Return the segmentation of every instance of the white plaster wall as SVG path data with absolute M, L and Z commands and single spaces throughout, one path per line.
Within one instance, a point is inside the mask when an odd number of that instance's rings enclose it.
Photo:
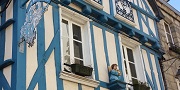
M 72 3 L 70 4 L 69 5 L 69 6 L 81 12 L 82 12 L 82 9 L 78 6 Z
M 82 90 L 94 90 L 94 88 L 93 87 L 85 86 L 87 85 L 82 85 Z
M 13 58 L 12 57 L 12 38 L 13 36 L 12 35 L 13 25 L 11 25 L 7 27 L 5 31 L 5 50 L 4 54 L 5 52 L 4 59 L 5 60 Z M 5 76 L 10 86 L 11 86 L 11 71 L 12 67 L 10 66 L 7 67 L 3 69 L 3 73 Z M 9 6 L 6 10 L 6 21 L 12 18 L 13 18 L 13 0 L 12 0 Z
M 152 82 L 152 80 L 151 72 L 150 68 L 147 54 L 146 50 L 142 49 L 142 54 L 144 62 L 145 68 Z
M 102 0 L 103 6 L 104 6 L 103 10 L 107 13 L 110 14 L 110 8 L 109 1 L 111 0 Z
M 145 10 L 145 11 L 150 12 L 151 11 L 154 16 L 155 15 L 154 12 L 148 1 L 147 0 L 134 0 L 135 4 L 138 6 L 138 3 L 137 2 L 139 2 L 139 7 Z M 148 7 L 150 8 L 150 11 L 146 8 L 145 3 L 147 3 Z M 143 1 L 145 1 L 143 2 Z M 144 3 L 144 2 L 146 2 Z
M 53 16 L 51 15 L 53 15 L 52 11 L 52 7 L 51 4 L 48 8 L 48 11 L 44 14 L 44 18 L 45 30 L 45 49 L 46 51 L 49 46 L 54 36 L 54 29 L 53 20 Z
M 143 32 L 149 35 L 149 32 L 147 27 L 145 23 L 147 22 L 145 22 L 141 19 L 143 30 Z M 145 15 L 143 13 L 142 15 L 145 20 Z
M 115 43 L 115 39 L 114 34 L 110 33 L 111 32 L 106 31 L 106 36 L 107 44 L 108 54 L 110 65 L 114 64 L 118 64 L 117 57 L 116 47 Z
M 100 90 L 109 90 L 109 89 L 101 87 L 100 86 Z
M 69 81 L 63 80 L 63 86 L 64 84 L 63 88 L 64 86 L 64 90 L 78 90 L 78 83 L 71 82 Z
M 154 21 L 152 19 L 148 18 L 149 24 L 150 27 L 154 35 L 156 36 L 156 32 L 154 24 Z
M 33 47 L 29 48 L 27 44 L 26 47 L 26 87 L 27 89 L 33 76 L 38 66 L 38 65 L 37 61 L 38 63 L 37 58 L 37 39 L 35 39 L 35 42 Z
M 159 90 L 161 90 L 159 79 L 158 72 L 157 73 L 157 68 L 155 60 L 155 56 L 152 54 L 150 54 L 151 59 L 153 67 L 153 69 L 155 76 L 158 89 Z
M 34 90 L 38 90 L 38 83 L 37 83 L 34 89 Z
M 151 10 L 147 12 L 150 12 L 151 11 L 155 17 L 155 14 L 152 8 L 148 2 L 147 0 L 145 0 L 145 1 L 149 7 L 150 9 Z
M 95 43 L 96 55 L 98 69 L 99 77 L 100 80 L 105 82 L 109 82 L 108 72 L 107 67 L 106 59 L 104 49 L 104 45 L 102 33 L 102 29 L 99 28 L 95 26 L 93 26 Z
M 46 79 L 46 89 L 49 90 L 57 90 L 57 86 L 56 75 L 55 60 L 54 57 L 54 52 L 53 50 L 46 64 L 45 65 Z
M 139 23 L 138 19 L 137 12 L 134 8 L 133 10 L 134 20 L 136 25 L 135 28 L 138 28 L 136 29 L 140 30 Z

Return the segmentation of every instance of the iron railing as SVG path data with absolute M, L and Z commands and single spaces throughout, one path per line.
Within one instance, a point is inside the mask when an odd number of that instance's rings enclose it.
M 101 1 L 102 0 L 92 0 L 99 4 L 102 4 Z
M 115 0 L 115 5 L 116 13 L 121 16 L 131 21 L 132 22 L 134 22 L 133 10 L 132 9 L 130 2 L 127 0 Z

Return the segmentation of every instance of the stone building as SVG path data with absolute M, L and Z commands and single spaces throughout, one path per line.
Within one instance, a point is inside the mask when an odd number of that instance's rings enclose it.
M 159 50 L 160 46 L 156 22 L 163 18 L 163 16 L 156 3 L 155 0 L 0 0 L 0 44 L 0 90 L 139 90 L 140 87 L 143 90 L 164 90 L 163 80 L 158 58 L 163 57 Z M 117 64 L 117 68 L 120 70 L 120 74 L 116 72 L 116 77 L 114 81 L 110 78 L 112 75 L 111 70 L 108 70 L 112 64 Z
M 162 66 L 162 70 L 164 79 L 164 84 L 166 88 L 166 90 L 180 90 L 180 82 L 176 77 L 176 75 L 180 65 L 180 12 L 178 11 L 169 4 L 168 5 L 167 0 L 157 0 L 157 4 L 161 10 L 164 16 L 164 19 L 160 20 L 159 24 L 158 22 L 158 27 L 160 40 L 162 47 L 163 50 L 165 54 L 163 56 L 164 60 L 161 61 Z

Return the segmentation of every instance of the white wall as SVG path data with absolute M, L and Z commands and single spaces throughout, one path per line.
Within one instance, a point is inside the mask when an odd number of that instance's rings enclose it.
M 118 64 L 117 57 L 116 46 L 114 34 L 110 33 L 111 32 L 106 31 L 106 35 L 107 45 L 108 54 L 110 65 L 114 64 Z
M 46 89 L 49 90 L 57 90 L 57 86 L 56 75 L 55 60 L 54 57 L 54 52 L 53 50 L 45 66 L 45 70 L 46 74 L 45 72 L 46 76 Z
M 150 54 L 150 56 L 152 63 L 153 67 L 153 71 L 155 76 L 158 89 L 159 90 L 161 90 L 159 79 L 158 73 L 157 70 L 156 62 L 155 57 L 153 54 Z
M 69 81 L 63 80 L 64 90 L 78 90 L 78 83 L 71 82 Z
M 110 14 L 110 6 L 109 1 L 111 0 L 102 0 L 103 6 L 104 6 L 103 10 L 107 13 Z
M 8 59 L 12 59 L 12 41 L 13 33 L 12 35 L 13 29 L 13 25 L 8 26 L 5 30 L 5 48 L 4 57 L 4 61 Z M 7 67 L 3 69 L 3 73 L 7 80 L 10 86 L 11 86 L 11 71 L 12 67 L 10 66 Z M 9 6 L 6 10 L 6 20 L 5 18 L 6 21 L 13 18 L 13 1 L 15 0 L 12 0 Z
M 54 36 L 54 30 L 53 19 L 52 10 L 52 6 L 50 6 L 49 5 L 48 10 L 44 15 L 45 20 L 44 18 L 45 33 L 45 49 L 46 51 L 49 46 Z
M 144 62 L 145 68 L 152 82 L 152 79 L 150 67 L 147 54 L 146 50 L 142 49 L 142 54 Z
M 94 90 L 94 88 L 92 87 L 87 86 L 83 85 L 82 86 L 82 90 Z
M 95 43 L 96 55 L 98 69 L 99 77 L 100 80 L 105 82 L 109 82 L 108 72 L 107 67 L 106 57 L 105 56 L 104 45 L 102 33 L 102 29 L 95 26 L 93 26 Z

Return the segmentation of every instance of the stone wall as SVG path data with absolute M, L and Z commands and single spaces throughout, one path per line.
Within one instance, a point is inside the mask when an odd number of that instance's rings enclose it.
M 157 3 L 161 10 L 161 11 L 165 17 L 164 19 L 159 22 L 158 23 L 158 28 L 159 32 L 160 42 L 165 53 L 163 56 L 164 56 L 165 60 L 168 60 L 164 62 L 162 62 L 163 66 L 163 71 L 162 71 L 164 74 L 164 80 L 165 78 L 164 82 L 166 83 L 164 83 L 167 90 L 178 90 L 178 88 L 175 76 L 179 68 L 180 64 L 180 58 L 177 57 L 180 56 L 180 55 L 170 50 L 169 49 L 168 43 L 166 37 L 164 27 L 164 22 L 168 23 L 170 27 L 171 32 L 173 37 L 174 44 L 180 47 L 180 15 L 179 15 L 172 10 L 168 7 L 157 0 Z M 178 58 L 175 58 L 176 57 Z

